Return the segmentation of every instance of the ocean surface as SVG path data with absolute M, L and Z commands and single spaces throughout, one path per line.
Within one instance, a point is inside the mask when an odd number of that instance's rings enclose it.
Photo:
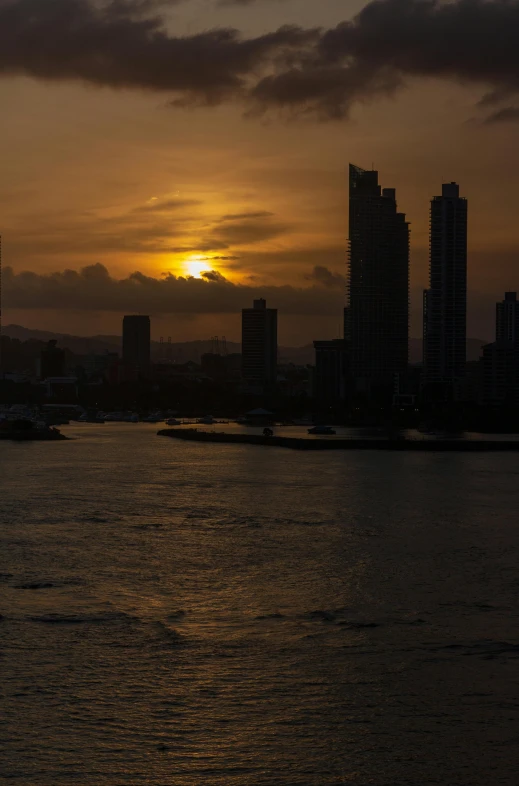
M 83 425 L 63 428 L 79 439 L 56 443 L 1 443 L 0 457 L 0 782 L 34 786 L 298 786 L 367 785 L 518 786 L 519 773 L 519 457 L 511 454 L 345 452 L 312 454 L 244 445 L 204 445 L 156 437 L 157 426 L 125 424 Z

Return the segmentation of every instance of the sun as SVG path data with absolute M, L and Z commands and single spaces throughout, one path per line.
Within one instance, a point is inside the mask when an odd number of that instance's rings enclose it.
M 185 264 L 186 269 L 189 275 L 195 278 L 202 278 L 202 272 L 209 271 L 211 270 L 211 266 L 207 260 L 202 260 L 198 259 L 191 259 L 186 261 Z

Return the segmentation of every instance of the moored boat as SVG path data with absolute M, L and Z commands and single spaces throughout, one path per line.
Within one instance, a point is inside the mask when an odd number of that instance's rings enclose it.
M 308 430 L 308 434 L 315 435 L 335 435 L 336 431 L 329 426 L 320 425 L 316 425 L 309 429 Z

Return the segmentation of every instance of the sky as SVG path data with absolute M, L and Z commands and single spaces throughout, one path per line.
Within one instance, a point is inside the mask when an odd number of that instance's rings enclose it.
M 0 227 L 3 250 L 3 322 L 83 335 L 120 333 L 123 313 L 150 313 L 154 338 L 170 336 L 175 341 L 223 336 L 240 340 L 240 310 L 260 295 L 279 310 L 279 343 L 292 346 L 341 335 L 348 228 L 348 162 L 379 170 L 381 185 L 396 188 L 398 204 L 411 223 L 411 336 L 421 336 L 421 291 L 427 284 L 429 199 L 441 191 L 441 182 L 456 180 L 469 203 L 469 336 L 493 339 L 495 304 L 505 291 L 519 289 L 519 224 L 517 220 L 519 100 L 519 0 L 495 1 L 376 0 L 369 3 L 329 0 L 0 0 Z

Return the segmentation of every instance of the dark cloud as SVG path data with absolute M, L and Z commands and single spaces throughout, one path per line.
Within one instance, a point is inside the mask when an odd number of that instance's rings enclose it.
M 519 0 L 373 0 L 354 18 L 325 31 L 288 25 L 261 36 L 245 38 L 236 29 L 211 29 L 192 36 L 176 36 L 168 30 L 160 14 L 162 3 L 151 0 L 115 0 L 103 3 L 92 0 L 0 0 L 0 74 L 23 74 L 44 80 L 79 80 L 93 85 L 169 92 L 172 105 L 218 104 L 232 99 L 247 103 L 255 112 L 273 109 L 338 118 L 347 116 L 354 103 L 394 93 L 415 78 L 441 78 L 464 84 L 478 84 L 496 101 L 519 93 Z
M 507 106 L 490 114 L 485 118 L 484 123 L 488 125 L 504 123 L 514 123 L 519 122 L 519 108 L 517 107 Z
M 380 95 L 393 94 L 403 83 L 401 75 L 391 69 L 383 67 L 379 70 L 364 71 L 361 65 L 323 65 L 317 62 L 264 77 L 249 91 L 253 106 L 248 115 L 266 112 L 270 109 L 287 110 L 292 114 L 303 115 L 315 115 L 322 119 L 342 119 L 347 116 L 355 103 Z
M 174 223 L 169 216 L 153 215 L 153 219 L 141 220 L 132 212 L 124 215 L 109 217 L 88 216 L 78 220 L 65 221 L 50 215 L 46 221 L 43 216 L 28 229 L 16 229 L 11 227 L 6 233 L 9 237 L 10 246 L 20 255 L 29 254 L 41 255 L 58 254 L 97 254 L 125 252 L 132 253 L 159 254 L 169 251 L 180 244 L 190 232 L 193 226 L 193 220 L 188 217 L 176 218 Z M 210 251 L 214 247 L 210 244 L 205 250 Z M 196 247 L 189 251 L 203 250 Z
M 214 247 L 215 249 L 219 243 L 221 248 L 254 244 L 269 240 L 289 232 L 291 228 L 289 224 L 267 220 L 250 218 L 250 219 L 227 221 L 218 225 L 205 236 L 206 242 L 217 244 Z
M 278 3 L 287 2 L 287 0 L 216 0 L 216 5 L 221 7 L 238 6 L 242 6 L 259 5 L 263 3 L 280 2 Z
M 318 265 L 313 268 L 311 273 L 305 276 L 306 280 L 314 282 L 330 289 L 340 289 L 344 291 L 346 284 L 346 280 L 343 275 L 330 271 L 327 267 Z
M 317 36 L 316 32 L 288 26 L 255 38 L 244 39 L 234 29 L 216 29 L 190 36 L 175 36 L 168 33 L 160 16 L 151 13 L 149 3 L 121 1 L 97 4 L 91 0 L 0 0 L 0 70 L 4 75 L 23 74 L 46 80 L 78 80 L 101 86 L 175 92 L 192 102 L 215 103 L 245 90 L 245 78 L 288 49 L 298 49 Z
M 218 273 L 206 272 L 203 278 L 177 277 L 170 274 L 155 278 L 136 272 L 123 279 L 114 279 L 103 265 L 95 264 L 83 268 L 79 271 L 71 270 L 48 274 L 29 272 L 15 273 L 11 267 L 4 268 L 4 305 L 11 309 L 41 310 L 46 309 L 68 309 L 87 312 L 104 312 L 196 315 L 214 313 L 224 314 L 237 313 L 256 298 L 264 297 L 272 307 L 276 307 L 290 315 L 328 315 L 335 310 L 339 313 L 343 302 L 342 294 L 319 287 L 298 288 L 285 286 L 235 285 Z
M 269 220 L 273 214 L 265 211 L 226 215 L 205 225 L 203 210 L 191 213 L 188 208 L 201 206 L 200 200 L 158 199 L 136 207 L 124 213 L 107 217 L 89 213 L 80 216 L 61 214 L 43 214 L 26 217 L 22 227 L 4 227 L 5 235 L 9 237 L 10 246 L 17 251 L 18 255 L 33 254 L 41 255 L 78 253 L 82 254 L 122 252 L 152 254 L 177 253 L 203 253 L 226 250 L 233 245 L 253 245 L 288 232 L 289 225 Z M 217 257 L 222 261 L 235 262 L 239 257 L 231 253 Z
M 220 220 L 221 222 L 228 221 L 233 221 L 247 219 L 252 219 L 271 218 L 274 214 L 267 211 L 257 211 L 255 212 L 248 212 L 233 214 L 226 214 L 222 216 Z
M 404 86 L 412 78 L 442 78 L 462 83 L 475 83 L 490 87 L 496 99 L 505 92 L 514 93 L 519 90 L 519 49 L 516 44 L 519 27 L 519 2 L 515 0 L 461 0 L 445 3 L 440 0 L 373 0 L 353 19 L 323 33 L 314 50 L 290 69 L 279 70 L 259 80 L 251 91 L 253 96 L 264 109 L 275 106 L 339 118 L 348 114 L 353 104 L 359 101 L 393 93 Z
M 222 283 L 226 281 L 225 277 L 219 272 L 214 270 L 208 270 L 201 273 L 201 277 L 207 281 L 218 282 Z
M 242 257 L 230 255 L 228 256 L 214 256 L 210 257 L 211 261 L 238 261 Z

